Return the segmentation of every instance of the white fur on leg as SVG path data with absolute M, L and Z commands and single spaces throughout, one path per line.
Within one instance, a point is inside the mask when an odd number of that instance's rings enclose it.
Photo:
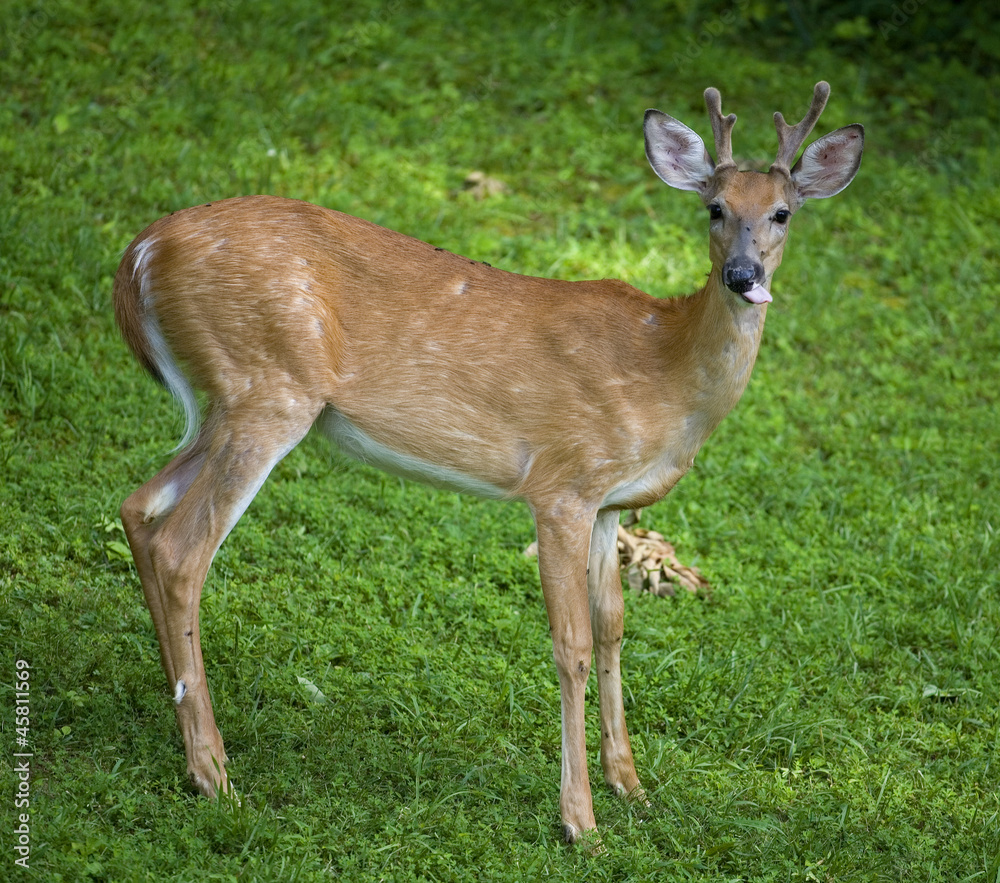
M 180 703 L 186 694 L 187 688 L 183 680 L 178 680 L 175 690 L 174 699 L 175 704 L 180 704 Z

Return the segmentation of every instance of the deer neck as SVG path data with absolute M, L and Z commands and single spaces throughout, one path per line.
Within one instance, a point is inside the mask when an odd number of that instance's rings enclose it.
M 620 482 L 607 492 L 601 506 L 613 508 L 634 508 L 651 504 L 668 492 L 692 465 L 697 452 L 741 396 L 747 384 L 760 343 L 766 307 L 748 304 L 722 286 L 720 273 L 714 268 L 705 287 L 689 297 L 660 301 L 658 350 L 661 372 L 655 372 L 661 407 L 650 409 L 647 403 L 657 395 L 646 386 L 641 391 L 643 413 L 652 418 L 637 432 L 642 436 L 641 453 L 636 460 L 622 459 L 629 467 Z
M 688 319 L 684 344 L 687 352 L 685 381 L 691 389 L 685 397 L 691 409 L 687 422 L 692 431 L 692 443 L 698 448 L 739 400 L 747 386 L 759 349 L 768 306 L 747 303 L 723 285 L 719 268 L 713 267 L 706 285 L 687 300 Z

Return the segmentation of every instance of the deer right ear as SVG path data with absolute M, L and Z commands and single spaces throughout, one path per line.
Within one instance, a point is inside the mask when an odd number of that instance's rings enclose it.
M 671 117 L 656 110 L 646 110 L 644 121 L 645 148 L 648 161 L 655 172 L 666 184 L 681 190 L 689 190 L 704 193 L 713 174 L 715 165 L 702 140 L 693 130 Z

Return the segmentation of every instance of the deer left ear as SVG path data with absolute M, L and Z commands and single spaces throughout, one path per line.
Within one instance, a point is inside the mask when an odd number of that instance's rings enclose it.
M 854 178 L 860 166 L 864 142 L 864 129 L 859 123 L 832 132 L 809 145 L 791 171 L 791 180 L 800 199 L 831 197 L 843 190 Z

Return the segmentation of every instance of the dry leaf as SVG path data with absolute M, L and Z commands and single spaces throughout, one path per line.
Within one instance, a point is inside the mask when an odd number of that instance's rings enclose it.
M 463 184 L 464 189 L 472 193 L 475 199 L 479 200 L 502 193 L 508 192 L 509 188 L 503 181 L 488 176 L 480 171 L 473 171 L 468 174 Z

